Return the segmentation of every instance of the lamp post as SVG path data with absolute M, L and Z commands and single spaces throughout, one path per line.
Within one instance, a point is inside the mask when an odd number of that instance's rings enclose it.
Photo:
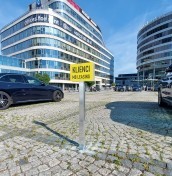
M 153 64 L 153 90 L 154 92 L 155 80 L 155 61 Z
M 37 62 L 37 69 L 38 69 L 37 73 L 39 74 L 40 73 L 39 68 L 40 68 L 42 59 L 35 58 L 35 59 Z
M 144 72 L 144 64 L 142 70 L 143 68 L 143 87 L 144 85 L 145 73 Z
M 140 67 L 138 67 L 138 76 L 137 74 L 138 77 L 137 79 L 138 83 L 138 87 L 140 83 L 138 82 L 140 81 L 139 76 Z

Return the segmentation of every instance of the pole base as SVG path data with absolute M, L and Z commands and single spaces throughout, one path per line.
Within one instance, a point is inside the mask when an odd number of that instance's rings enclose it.
M 79 145 L 79 150 L 85 150 L 86 148 L 86 146 L 82 144 Z

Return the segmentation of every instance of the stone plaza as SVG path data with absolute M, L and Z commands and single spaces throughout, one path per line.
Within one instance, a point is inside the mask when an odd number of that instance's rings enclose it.
M 171 107 L 163 108 L 158 107 L 157 100 L 157 92 L 115 92 L 110 90 L 98 92 L 86 92 L 86 119 L 85 124 L 86 150 L 79 150 L 79 92 L 66 92 L 65 97 L 62 101 L 57 103 L 53 102 L 48 102 L 29 104 L 15 105 L 6 110 L 0 112 L 0 176 L 20 176 L 43 175 L 47 176 L 51 175 L 56 176 L 155 176 L 172 176 L 172 111 Z

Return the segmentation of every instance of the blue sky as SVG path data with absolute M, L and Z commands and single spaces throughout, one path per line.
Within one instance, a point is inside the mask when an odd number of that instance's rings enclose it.
M 119 74 L 126 73 L 132 73 L 136 72 L 136 60 L 137 34 L 143 25 L 159 16 L 160 16 L 168 12 L 172 11 L 172 0 L 105 0 L 107 1 L 99 0 L 75 0 L 76 3 L 98 24 L 102 31 L 103 36 L 106 47 L 113 53 L 115 60 L 115 77 Z M 0 29 L 5 25 L 21 15 L 26 11 L 29 4 L 33 2 L 33 0 L 14 1 L 12 0 L 4 0 L 3 3 L 1 1 L 0 14 Z

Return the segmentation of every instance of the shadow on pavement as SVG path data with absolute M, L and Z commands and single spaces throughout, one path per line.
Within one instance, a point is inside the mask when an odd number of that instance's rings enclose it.
M 120 123 L 133 127 L 147 131 L 158 134 L 172 137 L 172 109 L 170 108 L 166 108 L 166 109 L 158 107 L 157 103 L 155 102 L 133 102 L 127 101 L 129 102 L 123 101 L 117 101 L 119 102 L 114 102 L 106 104 L 106 108 L 111 110 L 110 118 L 114 121 Z
M 72 145 L 76 145 L 74 146 L 79 147 L 79 143 L 76 142 L 70 139 L 65 136 L 64 136 L 61 134 L 55 131 L 50 128 L 44 123 L 37 121 L 33 121 L 34 124 L 39 125 L 45 128 L 49 131 L 56 135 L 62 139 L 63 139 L 72 144 Z

